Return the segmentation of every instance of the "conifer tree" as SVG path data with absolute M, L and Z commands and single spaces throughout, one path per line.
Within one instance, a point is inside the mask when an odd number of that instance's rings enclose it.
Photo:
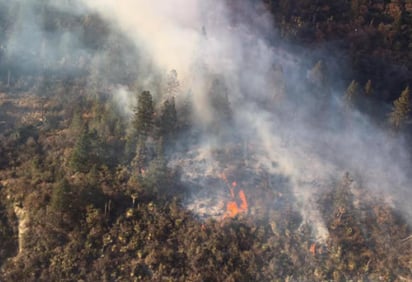
M 309 80 L 315 85 L 320 88 L 322 88 L 326 87 L 327 83 L 326 69 L 325 65 L 322 60 L 319 60 L 309 72 L 308 75 Z
M 175 101 L 174 97 L 172 97 L 165 100 L 162 107 L 159 120 L 158 123 L 158 133 L 159 137 L 163 137 L 166 143 L 169 143 L 173 137 L 176 132 L 177 126 L 177 114 L 175 105 Z
M 95 129 L 89 130 L 87 123 L 78 139 L 73 150 L 70 158 L 69 163 L 72 169 L 79 172 L 87 173 L 93 165 L 98 166 L 102 164 L 104 159 L 105 153 L 103 150 L 103 145 Z
M 373 94 L 372 81 L 370 80 L 369 79 L 365 85 L 364 90 L 365 95 L 367 96 L 371 96 Z
M 358 91 L 358 89 L 359 83 L 354 80 L 352 80 L 347 89 L 345 93 L 344 99 L 346 108 L 351 108 L 353 105 L 353 100 Z
M 400 97 L 394 101 L 394 103 L 392 111 L 389 115 L 389 122 L 394 130 L 399 130 L 402 125 L 407 121 L 408 117 L 409 114 L 411 110 L 410 105 L 410 90 L 408 85 L 401 93 Z
M 82 133 L 79 137 L 72 152 L 70 160 L 70 167 L 76 171 L 84 172 L 87 172 L 89 168 L 89 155 L 91 148 L 91 141 L 90 139 L 88 127 L 86 126 Z
M 69 184 L 67 180 L 63 179 L 54 187 L 51 198 L 51 207 L 55 212 L 60 213 L 60 214 L 68 211 L 68 210 L 71 206 L 71 189 Z
M 138 97 L 138 102 L 137 106 L 134 111 L 134 117 L 133 124 L 139 136 L 146 137 L 149 135 L 152 130 L 153 125 L 153 121 L 154 107 L 153 103 L 152 96 L 149 91 L 143 91 Z
M 69 188 L 67 180 L 63 179 L 63 180 L 59 182 L 53 190 L 52 196 L 51 199 L 51 206 L 54 210 L 58 211 L 62 211 L 66 209 L 68 207 L 67 196 L 69 192 Z

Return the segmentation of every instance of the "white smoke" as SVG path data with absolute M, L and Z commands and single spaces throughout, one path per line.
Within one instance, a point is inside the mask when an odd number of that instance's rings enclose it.
M 385 130 L 377 127 L 366 117 L 355 111 L 347 113 L 350 124 L 344 121 L 345 114 L 339 94 L 333 90 L 318 90 L 326 92 L 314 95 L 306 76 L 310 60 L 307 55 L 300 55 L 287 49 L 274 37 L 275 31 L 267 14 L 249 4 L 232 2 L 239 13 L 234 15 L 224 1 L 178 0 L 157 1 L 135 0 L 83 0 L 89 8 L 96 11 L 125 33 L 160 71 L 176 69 L 181 79 L 182 93 L 192 92 L 195 112 L 198 118 L 208 124 L 213 118 L 213 113 L 208 105 L 211 74 L 220 77 L 227 88 L 237 129 L 242 136 L 254 142 L 259 163 L 269 171 L 287 177 L 298 200 L 304 217 L 317 226 L 316 236 L 324 240 L 327 236 L 327 231 L 313 203 L 314 196 L 328 188 L 332 179 L 340 178 L 347 170 L 373 193 L 384 192 L 392 196 L 409 219 L 412 212 L 408 205 L 411 195 L 407 170 L 410 163 L 401 139 L 389 136 Z M 245 17 L 244 11 L 248 11 L 252 14 Z

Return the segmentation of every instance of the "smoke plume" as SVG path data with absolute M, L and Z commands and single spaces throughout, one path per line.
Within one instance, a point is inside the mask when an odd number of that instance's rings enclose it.
M 315 236 L 324 240 L 328 235 L 314 201 L 315 196 L 329 188 L 348 171 L 358 185 L 368 189 L 373 194 L 384 193 L 389 201 L 403 212 L 406 218 L 412 218 L 408 202 L 411 198 L 409 169 L 410 161 L 401 136 L 393 136 L 354 108 L 349 109 L 344 105 L 342 83 L 338 76 L 343 71 L 331 63 L 317 69 L 311 69 L 320 58 L 325 62 L 334 61 L 319 50 L 310 50 L 287 44 L 278 36 L 271 17 L 266 9 L 253 1 L 183 0 L 154 1 L 138 0 L 83 0 L 84 8 L 63 6 L 59 7 L 74 14 L 81 14 L 84 9 L 97 13 L 111 24 L 111 28 L 121 31 L 126 40 L 132 42 L 137 51 L 131 47 L 120 52 L 119 56 L 132 63 L 141 88 L 148 88 L 160 99 L 162 92 L 155 86 L 157 74 L 166 74 L 173 69 L 177 70 L 180 86 L 177 103 L 190 96 L 193 107 L 195 124 L 204 131 L 202 142 L 192 145 L 195 164 L 183 167 L 184 178 L 192 180 L 201 176 L 217 174 L 222 169 L 207 150 L 228 145 L 213 129 L 218 121 L 211 93 L 219 89 L 229 101 L 232 120 L 229 124 L 220 123 L 218 132 L 229 131 L 231 136 L 241 142 L 253 146 L 253 166 L 284 177 L 297 199 L 298 205 L 305 220 L 317 226 Z M 61 57 L 60 53 L 67 48 L 90 54 L 71 32 L 64 36 L 67 44 L 59 45 L 51 51 L 46 48 L 47 58 Z M 41 50 L 42 43 L 26 35 L 43 32 L 22 24 L 19 31 L 7 43 L 14 46 L 27 46 L 16 42 L 29 39 Z M 113 54 L 100 53 L 100 57 L 95 57 L 95 69 L 101 69 L 102 63 L 110 59 Z M 116 91 L 122 95 L 118 99 L 125 102 L 127 90 L 123 85 Z M 109 70 L 107 75 L 112 76 L 115 70 Z M 190 158 L 188 153 L 178 158 Z M 36 17 L 25 13 L 24 17 Z M 117 37 L 112 40 L 124 40 Z M 74 57 L 82 56 L 78 52 Z
M 319 51 L 304 50 L 284 44 L 276 35 L 276 29 L 264 7 L 244 1 L 240 3 L 233 1 L 172 0 L 164 2 L 132 1 L 84 0 L 88 7 L 97 11 L 126 34 L 160 71 L 164 72 L 175 68 L 181 80 L 181 93 L 191 92 L 196 116 L 200 123 L 208 124 L 213 122 L 214 112 L 210 102 L 211 89 L 216 76 L 227 92 L 238 138 L 252 142 L 258 158 L 257 163 L 270 172 L 282 175 L 288 179 L 306 219 L 318 225 L 318 237 L 325 237 L 326 230 L 323 226 L 313 201 L 313 196 L 328 188 L 347 171 L 353 176 L 356 182 L 374 193 L 385 193 L 407 216 L 411 214 L 408 204 L 411 194 L 408 184 L 410 180 L 407 174 L 410 163 L 401 137 L 395 138 L 373 123 L 370 119 L 354 109 L 347 110 L 342 102 L 343 90 L 337 86 L 343 83 L 338 77 L 334 77 L 329 73 L 338 73 L 342 70 L 329 68 L 325 73 L 320 74 L 310 70 L 319 57 Z M 211 143 L 214 138 L 206 135 Z M 226 146 L 223 142 L 216 146 Z

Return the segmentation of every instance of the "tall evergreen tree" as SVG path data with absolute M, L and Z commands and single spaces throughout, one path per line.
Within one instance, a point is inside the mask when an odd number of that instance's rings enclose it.
M 54 187 L 51 198 L 51 202 L 50 203 L 52 208 L 54 212 L 56 212 L 60 214 L 67 212 L 71 206 L 71 189 L 70 185 L 66 179 L 63 179 Z
M 103 150 L 103 145 L 95 129 L 89 131 L 89 127 L 86 125 L 82 133 L 79 137 L 72 152 L 69 162 L 70 165 L 73 170 L 85 173 L 88 172 L 93 165 L 101 165 L 104 159 L 105 153 Z
M 169 97 L 171 98 L 166 99 L 163 104 L 158 122 L 158 135 L 164 139 L 167 144 L 172 140 L 176 132 L 177 128 L 177 114 L 175 105 L 175 101 L 174 97 Z
M 402 92 L 399 98 L 394 101 L 394 103 L 392 111 L 389 115 L 389 122 L 394 130 L 399 130 L 402 125 L 407 121 L 408 117 L 409 114 L 411 110 L 410 103 L 410 90 L 408 85 Z
M 354 80 L 352 80 L 347 89 L 344 96 L 345 106 L 347 109 L 352 107 L 354 102 L 354 100 L 353 102 L 355 96 L 358 92 L 359 83 Z
M 309 79 L 316 87 L 321 88 L 326 88 L 328 83 L 328 81 L 326 73 L 326 67 L 323 61 L 319 60 L 308 73 L 308 77 Z
M 365 95 L 367 96 L 371 96 L 373 93 L 372 81 L 370 80 L 368 80 L 365 85 L 364 90 Z
M 79 137 L 72 152 L 70 160 L 70 167 L 76 171 L 84 172 L 87 172 L 89 168 L 89 155 L 91 148 L 91 141 L 89 137 L 88 127 L 86 126 L 82 133 Z
M 138 135 L 146 138 L 150 134 L 152 130 L 153 124 L 153 120 L 154 108 L 152 96 L 149 91 L 143 91 L 138 97 L 138 102 L 137 106 L 134 111 L 134 117 L 133 124 L 136 130 Z

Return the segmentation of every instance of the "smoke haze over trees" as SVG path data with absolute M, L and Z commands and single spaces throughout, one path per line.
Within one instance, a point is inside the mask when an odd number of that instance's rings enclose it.
M 348 280 L 352 279 L 398 281 L 412 279 L 408 257 L 412 252 L 410 235 L 412 222 L 410 88 L 412 81 L 410 42 L 412 34 L 412 2 L 406 1 L 291 1 L 175 0 L 157 2 L 142 0 L 0 1 L 0 236 L 0 280 L 49 281 L 75 280 L 96 281 L 156 281 L 160 280 L 197 281 Z

